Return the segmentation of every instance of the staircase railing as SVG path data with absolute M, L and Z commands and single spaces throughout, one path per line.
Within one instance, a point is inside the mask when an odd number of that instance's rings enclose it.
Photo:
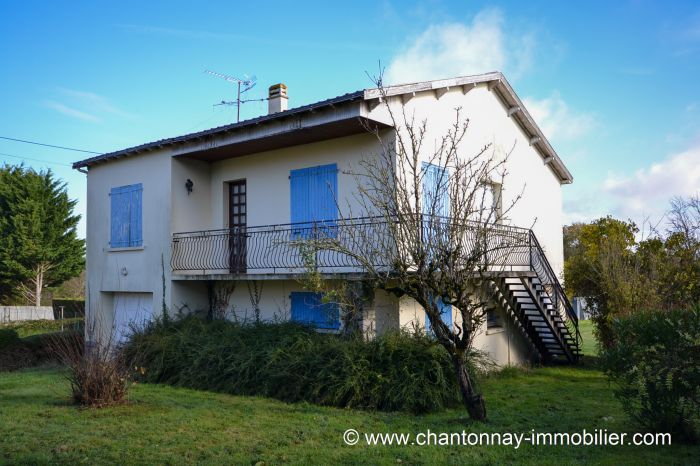
M 547 258 L 537 238 L 531 229 L 529 233 L 530 265 L 531 270 L 535 272 L 542 285 L 547 291 L 554 307 L 561 314 L 562 308 L 567 319 L 565 323 L 571 335 L 575 338 L 576 353 L 578 357 L 582 339 L 579 329 L 578 322 L 578 318 Z

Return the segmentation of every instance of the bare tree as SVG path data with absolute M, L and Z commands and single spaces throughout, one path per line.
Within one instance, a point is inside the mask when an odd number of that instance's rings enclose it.
M 679 197 L 672 198 L 671 207 L 668 217 L 669 229 L 668 234 L 681 233 L 686 240 L 686 243 L 700 242 L 700 196 L 696 194 L 687 198 Z
M 350 259 L 376 288 L 413 299 L 424 308 L 435 337 L 451 356 L 466 409 L 472 419 L 483 420 L 487 417 L 484 399 L 476 388 L 471 369 L 475 353 L 474 340 L 485 322 L 493 293 L 493 277 L 506 266 L 511 253 L 527 243 L 527 235 L 521 230 L 498 225 L 521 197 L 522 191 L 504 206 L 499 188 L 506 176 L 506 162 L 509 154 L 487 145 L 473 155 L 464 154 L 464 141 L 470 125 L 461 108 L 455 108 L 452 122 L 448 130 L 437 138 L 433 147 L 429 148 L 430 120 L 416 121 L 415 113 L 410 113 L 400 98 L 389 96 L 380 79 L 374 79 L 384 106 L 392 123 L 393 129 L 383 130 L 368 127 L 379 143 L 380 149 L 351 170 L 359 188 L 352 207 L 349 202 L 337 224 L 320 228 L 320 233 L 304 240 L 306 247 L 311 243 L 319 253 L 334 253 Z M 441 313 L 447 304 L 458 309 L 454 325 L 444 323 Z

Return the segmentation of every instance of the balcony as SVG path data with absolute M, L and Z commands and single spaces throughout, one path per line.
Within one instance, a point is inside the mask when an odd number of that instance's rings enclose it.
M 451 219 L 421 216 L 407 222 L 396 222 L 381 218 L 344 219 L 330 222 L 285 224 L 178 233 L 173 234 L 171 263 L 174 280 L 211 280 L 290 279 L 299 278 L 312 264 L 326 278 L 341 278 L 360 277 L 368 264 L 391 273 L 392 266 L 387 259 L 402 255 L 401 244 L 421 244 L 428 258 L 435 251 L 445 250 L 441 245 L 449 245 L 449 251 L 458 259 L 452 264 L 459 268 L 460 257 L 467 268 L 481 261 L 494 287 L 494 299 L 511 312 L 543 356 L 551 360 L 561 357 L 573 362 L 577 359 L 580 340 L 576 316 L 535 235 L 528 229 L 492 224 L 487 226 L 469 223 L 458 229 L 446 228 Z M 307 246 L 312 241 L 321 247 L 312 249 Z M 409 259 L 401 258 L 402 263 L 411 263 Z
M 388 257 L 395 257 L 395 246 L 388 239 L 406 236 L 408 241 L 416 241 L 404 232 L 389 232 L 389 228 L 396 228 L 397 224 L 381 218 L 357 218 L 326 222 L 271 225 L 177 233 L 173 234 L 171 266 L 175 275 L 199 276 L 227 276 L 243 279 L 247 277 L 266 275 L 296 275 L 304 273 L 310 263 L 315 264 L 321 273 L 334 274 L 362 273 L 360 257 L 370 261 L 375 266 L 388 268 L 392 264 L 384 263 Z M 486 262 L 501 270 L 518 271 L 532 270 L 533 260 L 531 230 L 501 225 L 490 225 L 486 230 L 476 224 L 462 230 L 460 238 L 450 238 L 451 244 L 459 244 L 462 254 L 468 254 L 472 251 L 480 251 Z M 416 232 L 424 238 L 440 238 L 446 229 L 443 224 L 449 219 L 424 217 L 416 221 Z M 340 245 L 353 254 L 345 254 L 334 251 L 332 247 L 312 253 L 314 257 L 309 257 L 304 246 L 312 239 L 317 240 L 329 239 L 329 244 Z

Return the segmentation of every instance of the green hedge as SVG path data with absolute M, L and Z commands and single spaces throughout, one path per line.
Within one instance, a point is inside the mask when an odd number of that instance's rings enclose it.
M 6 349 L 17 345 L 21 343 L 20 337 L 17 332 L 14 328 L 8 328 L 0 327 L 0 352 Z
M 63 319 L 74 318 L 81 318 L 85 316 L 85 300 L 65 299 L 53 299 L 52 304 L 54 316 L 54 319 L 61 319 L 61 306 L 64 307 Z
M 700 441 L 700 305 L 688 310 L 642 312 L 613 322 L 613 330 L 616 342 L 612 348 L 606 349 L 600 354 L 607 373 L 616 384 L 616 394 L 629 414 L 644 427 L 659 432 L 670 432 L 690 441 Z
M 36 320 L 15 322 L 4 324 L 0 324 L 0 329 L 12 329 L 16 331 L 21 338 L 37 334 L 57 332 L 63 330 L 75 330 L 81 332 L 83 331 L 83 318 L 71 318 L 62 320 Z
M 60 363 L 60 358 L 55 352 L 56 348 L 60 346 L 59 339 L 82 340 L 82 331 L 70 330 L 59 332 L 35 334 L 21 339 L 14 328 L 0 328 L 0 371 L 10 371 L 34 366 L 45 362 Z
M 206 322 L 194 317 L 187 317 L 174 323 L 156 322 L 143 331 L 134 334 L 125 351 L 130 362 L 139 369 L 137 374 L 142 381 L 168 384 L 235 394 L 268 396 L 291 402 L 304 401 L 333 406 L 385 410 L 402 410 L 419 413 L 437 410 L 459 403 L 460 396 L 451 361 L 445 350 L 431 338 L 395 332 L 367 342 L 361 338 L 323 334 L 293 323 L 243 325 L 224 321 Z

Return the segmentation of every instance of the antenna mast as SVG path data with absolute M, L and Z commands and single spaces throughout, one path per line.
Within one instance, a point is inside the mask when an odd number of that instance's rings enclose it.
M 244 75 L 243 79 L 219 73 L 209 70 L 205 70 L 205 73 L 224 79 L 225 81 L 235 83 L 237 86 L 237 96 L 235 101 L 225 101 L 223 100 L 219 103 L 214 105 L 235 105 L 237 108 L 237 122 L 240 122 L 240 110 L 241 104 L 249 102 L 268 100 L 263 98 L 259 99 L 241 99 L 241 95 L 256 86 L 256 76 L 249 77 Z

